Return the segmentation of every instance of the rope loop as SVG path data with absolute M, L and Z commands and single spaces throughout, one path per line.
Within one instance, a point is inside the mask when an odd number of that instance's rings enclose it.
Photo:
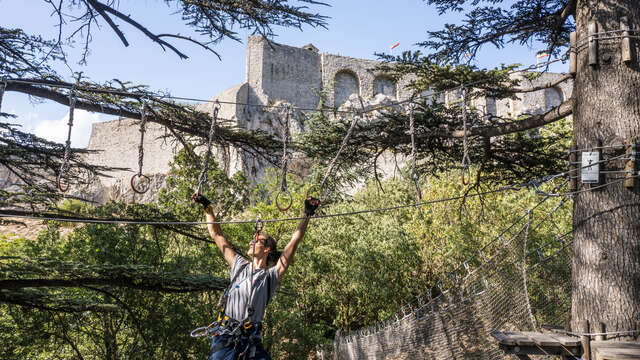
M 70 187 L 70 182 L 65 187 L 63 184 L 63 179 L 70 167 L 71 147 L 71 136 L 74 118 L 74 113 L 76 101 L 75 93 L 81 79 L 82 73 L 83 72 L 79 72 L 76 81 L 73 85 L 69 93 L 69 116 L 67 125 L 68 125 L 68 134 L 65 144 L 63 159 L 56 181 L 57 188 L 60 192 L 64 193 L 68 191 Z
M 216 131 L 218 115 L 220 107 L 220 103 L 217 99 L 213 108 L 212 119 L 208 136 L 208 140 L 207 149 L 205 154 L 205 158 L 201 172 L 199 178 L 197 188 L 194 195 L 199 195 L 203 184 L 207 183 L 208 177 L 207 173 L 211 155 L 211 151 L 212 147 L 213 139 L 216 135 L 215 131 Z

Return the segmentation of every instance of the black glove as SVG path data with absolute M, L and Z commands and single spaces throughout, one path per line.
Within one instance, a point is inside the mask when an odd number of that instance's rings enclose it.
M 321 200 L 312 197 L 308 197 L 305 201 L 305 214 L 308 216 L 312 216 L 316 213 L 315 212 L 322 202 Z
M 194 201 L 203 205 L 204 209 L 208 208 L 211 203 L 207 198 L 200 194 L 194 194 L 192 197 L 193 201 Z

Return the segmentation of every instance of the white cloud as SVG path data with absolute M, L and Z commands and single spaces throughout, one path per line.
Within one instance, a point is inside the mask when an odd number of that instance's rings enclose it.
M 91 125 L 100 121 L 100 115 L 96 113 L 91 113 L 77 108 L 74 112 L 74 120 L 72 129 L 71 146 L 78 148 L 86 148 L 88 144 L 91 131 Z M 58 120 L 46 120 L 36 121 L 33 128 L 34 134 L 48 140 L 63 143 L 66 141 L 68 132 L 68 114 Z

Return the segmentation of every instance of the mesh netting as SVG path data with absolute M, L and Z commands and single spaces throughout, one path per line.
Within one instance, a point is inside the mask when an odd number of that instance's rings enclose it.
M 443 276 L 436 287 L 430 289 L 427 296 L 418 298 L 389 319 L 384 320 L 369 328 L 347 335 L 337 334 L 330 355 L 325 352 L 323 358 L 344 359 L 485 359 L 508 358 L 490 335 L 490 331 L 536 331 L 540 324 L 566 325 L 569 321 L 571 284 L 569 242 L 570 232 L 551 235 L 540 245 L 528 243 L 529 232 L 541 224 L 554 220 L 550 213 L 538 219 L 531 215 L 515 227 L 509 236 L 499 236 L 489 249 L 482 249 L 493 254 L 482 258 L 481 265 L 471 270 L 466 261 L 460 271 Z

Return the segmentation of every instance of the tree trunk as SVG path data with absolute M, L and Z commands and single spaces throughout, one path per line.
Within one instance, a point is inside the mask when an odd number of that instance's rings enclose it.
M 600 322 L 605 325 L 607 331 L 625 331 L 638 329 L 640 318 L 640 200 L 637 184 L 633 191 L 624 187 L 621 181 L 599 189 L 577 193 L 574 203 L 573 285 L 571 326 L 574 331 L 585 331 L 577 325 L 587 319 L 591 325 L 591 332 L 600 332 Z M 574 111 L 574 137 L 577 148 L 581 149 L 624 142 L 628 138 L 637 138 L 640 131 L 640 79 L 638 49 L 632 50 L 632 61 L 628 64 L 622 63 L 620 47 L 621 39 L 600 40 L 598 46 L 598 65 L 589 65 L 588 25 L 591 21 L 597 23 L 597 32 L 619 30 L 622 15 L 629 19 L 629 29 L 640 29 L 640 7 L 636 0 L 578 0 L 576 12 L 576 28 L 578 40 L 578 69 L 574 83 L 573 95 L 576 99 Z M 625 175 L 621 173 L 607 173 L 602 179 L 600 185 L 614 181 Z M 600 164 L 620 170 L 624 170 L 624 162 L 619 161 Z M 605 160 L 614 156 L 613 149 L 604 149 L 599 160 Z M 602 36 L 620 36 L 621 32 Z M 615 155 L 624 154 L 624 150 L 619 149 Z M 585 190 L 589 185 L 583 185 L 578 189 Z M 637 40 L 631 39 L 633 48 Z

